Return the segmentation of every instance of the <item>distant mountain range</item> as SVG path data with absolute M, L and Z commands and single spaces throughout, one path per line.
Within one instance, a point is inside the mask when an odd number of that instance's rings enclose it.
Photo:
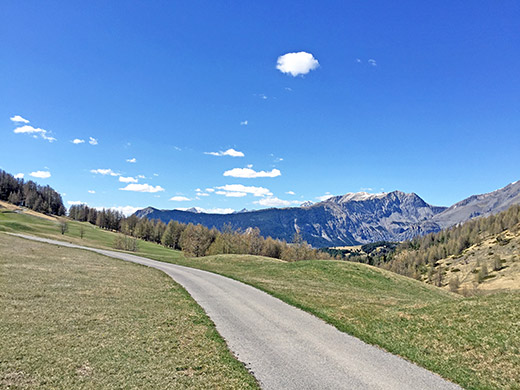
M 429 205 L 415 193 L 407 193 L 396 191 L 381 194 L 351 193 L 341 196 L 336 196 L 315 204 L 305 204 L 300 207 L 284 208 L 275 208 L 252 211 L 245 210 L 231 214 L 207 214 L 194 209 L 184 211 L 178 210 L 160 210 L 150 207 L 135 212 L 138 217 L 146 217 L 150 219 L 160 219 L 166 223 L 172 220 L 184 223 L 200 224 L 220 229 L 227 223 L 233 228 L 245 230 L 249 227 L 258 227 L 262 235 L 290 241 L 298 230 L 303 238 L 314 247 L 342 246 L 381 241 L 402 241 L 421 235 L 441 230 L 480 216 L 488 216 L 504 210 L 514 204 L 520 204 L 520 180 L 499 190 L 486 194 L 472 196 L 459 202 L 448 208 Z

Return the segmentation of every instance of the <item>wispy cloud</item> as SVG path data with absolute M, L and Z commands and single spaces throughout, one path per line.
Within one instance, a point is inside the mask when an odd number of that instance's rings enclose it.
M 54 142 L 57 138 L 47 135 L 51 133 L 44 129 L 40 128 L 36 128 L 30 125 L 24 125 L 15 129 L 13 132 L 17 134 L 29 134 L 33 136 L 34 138 L 38 138 L 38 136 L 50 142 Z
M 94 145 L 98 145 L 98 140 L 92 137 L 89 137 L 89 144 Z
M 126 162 L 131 163 L 136 163 L 136 158 L 132 158 L 130 159 L 126 159 Z
M 17 179 L 22 179 L 24 178 L 24 174 L 23 173 L 19 173 L 13 176 Z
M 188 201 L 192 200 L 184 196 L 174 196 L 169 199 L 171 201 L 175 201 L 179 202 L 184 201 Z
M 316 199 L 321 200 L 319 201 L 324 201 L 334 196 L 328 192 L 327 193 L 321 196 L 316 197 Z
M 303 52 L 288 53 L 278 57 L 277 62 L 276 68 L 285 74 L 290 74 L 294 77 L 306 74 L 315 69 L 319 67 L 319 62 L 311 53 Z
M 14 115 L 14 116 L 10 118 L 10 120 L 16 123 L 25 123 L 25 124 L 29 123 L 29 120 L 25 119 L 19 115 Z
M 160 186 L 152 186 L 148 184 L 128 184 L 126 187 L 118 189 L 120 190 L 127 191 L 139 192 L 150 193 L 154 193 L 159 192 L 164 190 L 165 189 Z
M 229 149 L 225 151 L 213 152 L 206 152 L 204 153 L 208 155 L 219 156 L 224 156 L 239 157 L 243 157 L 245 156 L 243 152 L 238 151 L 232 148 Z
M 120 176 L 121 174 L 115 172 L 110 169 L 93 169 L 89 172 L 96 174 L 106 175 L 115 176 Z
M 228 197 L 238 198 L 247 196 L 247 193 L 243 192 L 236 192 L 220 191 L 216 191 L 216 194 L 221 195 Z
M 197 210 L 197 212 L 201 213 L 222 214 L 229 214 L 235 212 L 235 210 L 231 208 L 213 208 L 207 209 L 198 207 L 188 208 L 189 207 L 182 208 L 178 207 L 180 208 L 176 208 L 176 210 L 186 211 L 187 210 L 195 208 L 193 209 Z
M 76 138 L 77 139 L 72 140 L 71 142 L 74 144 L 81 144 L 85 142 L 85 140 Z
M 120 182 L 129 183 L 136 183 L 139 181 L 136 178 L 132 177 L 126 177 L 120 176 L 119 179 Z
M 376 60 L 372 59 L 369 59 L 368 62 L 370 65 L 375 67 L 376 65 L 377 67 L 377 63 Z
M 245 186 L 241 184 L 230 184 L 222 186 L 216 187 L 215 188 L 220 191 L 215 192 L 220 195 L 235 197 L 240 197 L 244 195 L 237 195 L 242 193 L 251 194 L 256 197 L 273 196 L 270 190 L 266 188 L 262 187 L 249 186 Z M 232 195 L 225 195 L 227 194 L 234 194 Z
M 256 171 L 250 168 L 234 168 L 223 173 L 223 176 L 226 176 L 240 178 L 264 178 L 268 177 L 271 178 L 281 176 L 281 172 L 277 169 L 273 169 L 270 171 Z
M 295 195 L 295 192 L 293 191 L 287 191 L 286 194 L 291 195 Z
M 288 207 L 292 205 L 295 205 L 300 204 L 300 201 L 293 201 L 283 200 L 276 197 L 266 197 L 254 202 L 253 203 L 268 207 Z
M 48 171 L 35 171 L 30 173 L 29 174 L 29 175 L 36 178 L 40 178 L 43 179 L 51 177 L 51 173 Z
M 95 194 L 97 192 L 93 190 L 88 190 L 88 193 L 93 194 Z
M 240 125 L 247 126 L 248 124 L 248 120 L 244 120 L 246 121 L 242 121 L 241 120 Z

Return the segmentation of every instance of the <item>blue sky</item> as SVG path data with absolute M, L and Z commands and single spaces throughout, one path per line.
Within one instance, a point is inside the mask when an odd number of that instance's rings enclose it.
M 308 200 L 315 202 L 324 195 L 363 191 L 376 192 L 399 190 L 416 193 L 433 205 L 449 205 L 470 195 L 492 191 L 520 178 L 520 3 L 513 1 L 441 1 L 437 2 L 339 1 L 302 2 L 264 1 L 217 2 L 192 1 L 78 2 L 4 1 L 0 3 L 0 129 L 1 133 L 0 168 L 50 186 L 63 193 L 66 205 L 80 201 L 95 207 L 126 207 L 125 211 L 148 206 L 167 209 L 197 207 L 207 210 L 233 210 L 296 205 Z

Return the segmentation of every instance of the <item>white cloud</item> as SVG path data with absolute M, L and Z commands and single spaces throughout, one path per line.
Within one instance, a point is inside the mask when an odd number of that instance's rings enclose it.
M 243 197 L 247 195 L 247 193 L 243 192 L 233 192 L 221 191 L 217 191 L 216 194 L 221 195 L 223 195 L 227 197 Z
M 98 145 L 98 140 L 92 137 L 89 137 L 89 144 L 94 145 Z
M 113 172 L 111 169 L 93 169 L 89 172 L 96 174 L 106 175 L 115 176 L 119 176 L 122 174 Z
M 357 63 L 361 63 L 363 61 L 361 59 L 357 58 L 356 57 L 356 61 Z
M 370 65 L 375 67 L 376 65 L 377 67 L 377 63 L 376 60 L 372 59 L 369 59 L 368 62 Z
M 202 192 L 197 192 L 196 195 L 199 196 L 205 197 L 210 196 L 210 194 Z
M 235 212 L 235 210 L 230 208 L 214 208 L 206 209 L 198 207 L 190 207 L 180 208 L 181 207 L 175 209 L 178 210 L 185 211 L 189 209 L 193 209 L 193 208 L 197 210 L 197 212 L 202 213 L 223 214 L 229 214 Z
M 293 205 L 299 204 L 301 202 L 299 201 L 293 201 L 283 200 L 276 197 L 266 197 L 252 203 L 258 204 L 262 206 L 273 207 L 277 207 L 281 206 L 286 207 Z
M 247 126 L 248 124 L 248 120 L 244 120 L 246 121 L 242 121 L 241 120 L 240 125 Z
M 373 188 L 367 187 L 363 187 L 359 189 L 361 190 L 360 191 L 366 192 L 370 192 L 373 191 Z
M 169 199 L 171 201 L 188 201 L 192 200 L 188 198 L 183 196 L 175 196 Z
M 301 75 L 306 74 L 320 66 L 317 59 L 310 53 L 305 52 L 301 52 L 293 53 L 288 53 L 279 57 L 278 56 L 277 64 L 276 68 L 285 74 L 289 73 L 294 77 Z
M 206 192 L 207 192 L 211 193 L 216 191 L 212 188 L 208 188 L 207 187 Z
M 9 119 L 12 121 L 18 123 L 25 123 L 26 125 L 30 121 L 25 119 L 19 115 L 15 115 Z
M 273 178 L 281 175 L 281 171 L 277 169 L 273 169 L 270 171 L 256 171 L 250 168 L 235 168 L 224 172 L 223 175 L 226 176 L 241 178 L 255 178 L 268 177 Z
M 23 173 L 19 173 L 13 176 L 17 179 L 22 179 L 24 178 L 24 174 Z
M 241 184 L 229 184 L 222 186 L 216 187 L 217 190 L 222 190 L 217 192 L 218 194 L 227 196 L 226 193 L 242 193 L 251 194 L 257 197 L 272 196 L 272 193 L 267 188 L 251 186 L 245 186 Z
M 118 190 L 129 191 L 139 192 L 154 193 L 159 192 L 164 190 L 165 189 L 160 186 L 152 186 L 148 184 L 129 184 L 125 187 Z
M 77 138 L 71 141 L 74 144 L 81 144 L 85 142 L 85 140 L 81 139 L 77 139 Z
M 85 204 L 84 202 L 80 201 L 67 201 L 67 204 L 70 205 L 80 205 Z
M 136 163 L 136 158 L 132 158 L 130 159 L 126 159 L 126 162 L 131 163 Z
M 93 190 L 88 190 L 88 193 L 93 194 L 95 194 L 97 192 Z
M 159 175 L 160 174 L 154 173 L 153 172 L 153 176 L 158 177 Z
M 120 182 L 129 183 L 137 183 L 138 181 L 138 180 L 132 177 L 126 177 L 120 176 L 119 179 Z
M 287 191 L 286 194 L 293 195 L 295 195 L 295 192 L 291 191 Z
M 290 92 L 294 90 L 293 89 L 289 87 L 285 87 L 285 90 Z
M 123 206 L 114 206 L 112 207 L 96 207 L 96 209 L 100 210 L 104 208 L 113 210 L 118 211 L 122 213 L 126 216 L 129 216 L 134 213 L 138 210 L 144 208 L 144 207 Z
M 34 171 L 36 172 L 31 172 L 29 175 L 33 177 L 40 178 L 44 179 L 47 178 L 51 177 L 51 173 L 47 171 Z
M 144 179 L 147 178 L 143 175 L 138 175 L 136 176 L 140 179 Z
M 41 128 L 36 128 L 32 126 L 28 125 L 24 125 L 17 128 L 13 131 L 14 133 L 19 134 L 32 134 L 35 139 L 39 136 L 43 139 L 47 140 L 50 142 L 56 141 L 56 138 L 55 138 L 46 134 L 50 133 L 46 130 Z
M 240 157 L 244 157 L 244 153 L 231 148 L 225 151 L 213 152 L 205 152 L 205 154 L 216 156 L 223 156 Z
M 266 100 L 269 98 L 264 94 L 258 94 L 257 97 L 258 95 L 261 99 Z
M 332 195 L 328 192 L 324 195 L 316 197 L 316 199 L 321 200 L 319 201 L 324 201 L 334 196 Z

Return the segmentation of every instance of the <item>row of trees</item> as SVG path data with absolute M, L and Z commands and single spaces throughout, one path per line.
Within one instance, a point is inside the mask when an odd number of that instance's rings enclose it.
M 478 244 L 491 235 L 498 235 L 508 229 L 518 229 L 520 221 L 520 205 L 514 205 L 507 210 L 495 215 L 484 218 L 473 219 L 461 225 L 432 234 L 425 235 L 400 244 L 396 251 L 391 258 L 383 267 L 400 274 L 412 277 L 419 278 L 426 272 L 432 273 L 437 261 L 452 256 L 459 256 L 466 249 L 473 245 Z
M 73 205 L 69 211 L 69 217 L 75 220 L 89 222 L 105 229 L 119 232 L 127 236 L 157 243 L 175 249 L 184 251 L 187 255 L 196 257 L 208 255 L 225 254 L 243 254 L 260 255 L 290 261 L 309 259 L 330 259 L 331 255 L 311 248 L 297 233 L 292 243 L 276 240 L 270 237 L 265 238 L 261 236 L 258 228 L 250 228 L 245 231 L 234 230 L 228 225 L 221 231 L 214 228 L 210 229 L 202 225 L 184 224 L 172 220 L 167 224 L 160 220 L 150 220 L 146 218 L 139 218 L 134 215 L 127 217 L 116 211 L 108 209 L 97 210 L 84 205 Z
M 25 180 L 15 178 L 14 176 L 0 169 L 0 200 L 7 201 L 18 206 L 26 207 L 38 212 L 60 216 L 65 215 L 66 211 L 60 194 L 49 186 L 41 186 L 32 181 L 23 182 Z

